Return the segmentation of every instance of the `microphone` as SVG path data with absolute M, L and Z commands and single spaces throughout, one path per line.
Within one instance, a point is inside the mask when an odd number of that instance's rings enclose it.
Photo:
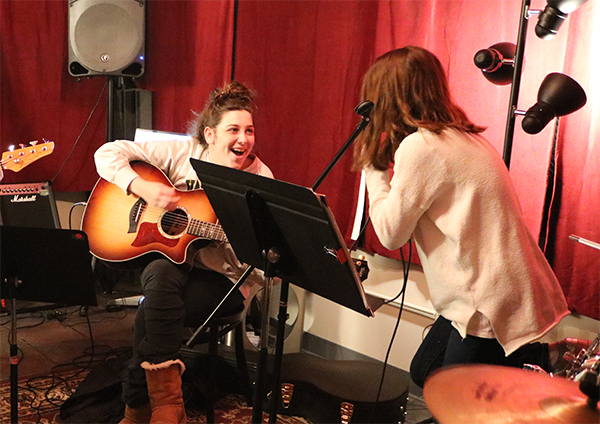
M 354 112 L 362 116 L 361 120 L 357 126 L 357 131 L 361 131 L 365 129 L 369 122 L 371 121 L 370 114 L 374 106 L 373 102 L 366 100 L 357 105 Z
M 370 113 L 374 106 L 373 102 L 367 100 L 357 105 L 354 112 L 364 117 L 369 117 Z
M 513 43 L 498 43 L 486 49 L 479 50 L 474 57 L 474 62 L 477 67 L 481 69 L 485 78 L 497 85 L 504 85 L 509 84 L 512 80 L 514 69 L 514 59 L 516 47 Z

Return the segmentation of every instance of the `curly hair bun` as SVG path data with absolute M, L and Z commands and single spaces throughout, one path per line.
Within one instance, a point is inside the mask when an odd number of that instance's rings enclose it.
M 226 83 L 223 87 L 219 88 L 215 88 L 211 93 L 209 98 L 209 102 L 219 103 L 223 102 L 227 102 L 231 100 L 239 100 L 246 101 L 250 103 L 254 100 L 254 93 L 244 85 L 242 83 L 235 81 L 230 83 Z

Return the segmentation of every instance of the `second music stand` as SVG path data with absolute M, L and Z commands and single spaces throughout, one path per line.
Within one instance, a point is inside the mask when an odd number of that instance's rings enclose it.
M 11 301 L 10 373 L 11 391 L 11 423 L 18 423 L 18 357 L 16 315 L 16 300 L 56 303 L 66 305 L 97 306 L 97 300 L 91 266 L 91 256 L 87 237 L 85 233 L 80 231 L 56 229 L 0 226 L 0 292 Z

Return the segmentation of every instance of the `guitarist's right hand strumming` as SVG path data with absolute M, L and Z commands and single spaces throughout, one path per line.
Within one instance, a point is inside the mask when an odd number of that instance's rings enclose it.
M 172 186 L 167 185 L 161 182 L 149 181 L 139 176 L 130 182 L 129 191 L 143 199 L 149 205 L 158 208 L 170 211 L 175 210 L 181 200 L 181 196 L 178 191 Z

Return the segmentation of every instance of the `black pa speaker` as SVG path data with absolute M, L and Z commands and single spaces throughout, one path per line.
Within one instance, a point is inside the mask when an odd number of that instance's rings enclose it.
M 51 183 L 47 182 L 6 184 L 0 184 L 0 224 L 5 226 L 18 227 L 60 229 L 61 227 L 57 208 Z
M 68 10 L 69 31 L 68 38 L 69 45 L 68 66 L 69 72 L 73 77 L 92 76 L 113 76 L 140 77 L 145 71 L 145 30 L 146 0 L 70 0 Z

